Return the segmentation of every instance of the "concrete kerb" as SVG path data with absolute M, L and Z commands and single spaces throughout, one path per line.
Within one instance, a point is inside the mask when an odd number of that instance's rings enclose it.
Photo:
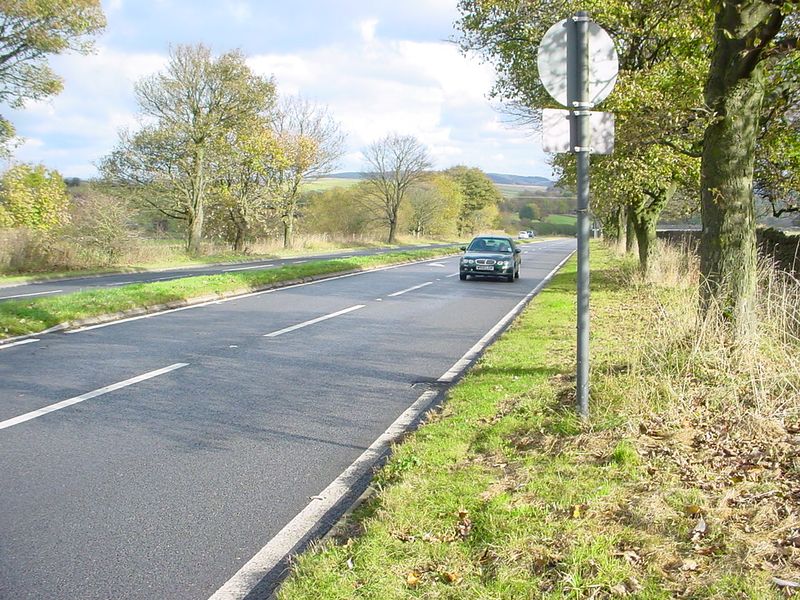
M 425 259 L 404 261 L 362 269 L 353 269 L 345 271 L 339 271 L 276 282 L 256 287 L 201 296 L 154 305 L 142 307 L 61 323 L 44 330 L 18 336 L 0 339 L 0 348 L 10 344 L 48 334 L 102 324 L 124 319 L 212 302 L 220 300 L 225 300 L 260 292 L 306 283 L 310 283 L 347 275 L 351 275 L 378 270 L 391 266 L 429 262 L 453 255 L 454 254 L 444 254 L 439 256 Z

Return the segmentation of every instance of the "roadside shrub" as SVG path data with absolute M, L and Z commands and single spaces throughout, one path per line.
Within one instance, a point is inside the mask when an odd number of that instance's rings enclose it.
M 133 227 L 133 213 L 125 203 L 119 199 L 101 193 L 90 188 L 82 188 L 74 193 L 70 210 L 70 223 L 60 232 L 66 241 L 76 246 L 82 255 L 81 262 L 90 266 L 106 266 L 120 264 L 138 240 Z
M 46 232 L 31 230 L 27 228 L 17 228 L 1 231 L 0 236 L 0 272 L 9 273 L 32 273 L 59 270 L 69 270 L 89 267 L 82 260 L 80 247 L 52 232 Z
M 576 235 L 577 231 L 576 225 L 544 222 L 535 223 L 534 227 L 538 235 L 559 235 L 572 236 Z

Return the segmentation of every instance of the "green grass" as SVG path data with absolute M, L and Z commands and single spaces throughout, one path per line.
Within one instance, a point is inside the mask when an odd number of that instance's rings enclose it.
M 203 297 L 228 295 L 262 288 L 268 285 L 310 277 L 355 270 L 363 270 L 380 266 L 425 259 L 458 252 L 457 247 L 431 250 L 400 251 L 382 255 L 318 261 L 272 269 L 244 271 L 205 276 L 183 278 L 164 282 L 133 284 L 112 289 L 92 290 L 70 294 L 25 300 L 11 300 L 0 303 L 0 339 L 20 335 L 37 332 L 59 324 L 126 311 Z
M 321 253 L 346 253 L 353 250 L 367 248 L 394 248 L 401 249 L 405 246 L 442 243 L 454 243 L 458 240 L 451 240 L 420 238 L 405 238 L 390 246 L 383 241 L 330 241 L 324 242 L 303 236 L 300 243 L 301 247 L 287 249 L 277 246 L 247 253 L 219 252 L 202 256 L 192 256 L 182 250 L 178 252 L 152 252 L 159 257 L 134 263 L 97 268 L 36 272 L 8 275 L 0 275 L 0 286 L 64 278 L 114 273 L 138 272 L 176 268 L 256 261 L 260 259 L 298 257 Z M 157 248 L 161 246 L 183 246 L 183 241 L 179 239 L 147 240 L 147 244 Z
M 523 185 L 505 184 L 494 184 L 498 189 L 504 198 L 509 199 L 515 199 L 522 193 L 533 195 L 542 193 L 548 190 L 548 188 L 544 186 Z
M 401 444 L 373 482 L 376 491 L 331 538 L 295 558 L 291 574 L 278 593 L 279 600 L 382 599 L 405 598 L 487 600 L 531 598 L 551 600 L 629 597 L 644 600 L 665 600 L 676 597 L 774 599 L 780 597 L 761 571 L 744 569 L 739 558 L 747 554 L 732 544 L 725 558 L 695 554 L 688 539 L 696 521 L 680 511 L 700 500 L 690 490 L 658 510 L 646 511 L 651 464 L 634 440 L 637 430 L 628 423 L 648 407 L 636 405 L 626 394 L 631 388 L 609 386 L 608 377 L 624 376 L 633 338 L 647 334 L 650 301 L 641 301 L 642 291 L 626 286 L 626 275 L 635 269 L 596 244 L 592 249 L 593 367 L 592 418 L 583 423 L 573 412 L 575 311 L 575 263 L 571 260 L 507 332 L 490 349 L 462 381 L 450 391 L 444 405 Z M 670 570 L 671 560 L 696 557 L 698 570 Z M 665 481 L 676 481 L 675 490 L 682 490 L 679 471 L 665 469 Z
M 549 223 L 567 225 L 576 225 L 577 221 L 577 217 L 574 215 L 549 215 L 543 219 L 544 222 Z
M 358 179 L 342 178 L 323 178 L 312 181 L 303 183 L 302 188 L 303 191 L 325 191 L 339 187 L 350 187 L 362 181 Z

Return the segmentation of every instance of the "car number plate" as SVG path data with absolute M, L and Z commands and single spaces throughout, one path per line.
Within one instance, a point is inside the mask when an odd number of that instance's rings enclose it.
M 494 266 L 488 265 L 476 265 L 476 270 L 488 271 L 492 271 L 494 270 Z

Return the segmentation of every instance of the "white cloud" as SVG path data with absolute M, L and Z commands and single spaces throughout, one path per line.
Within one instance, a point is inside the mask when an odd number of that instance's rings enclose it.
M 486 96 L 493 82 L 493 73 L 490 67 L 462 55 L 454 45 L 447 42 L 418 42 L 385 40 L 374 36 L 374 20 L 361 22 L 362 38 L 360 43 L 350 46 L 340 44 L 287 55 L 271 54 L 251 57 L 249 64 L 261 74 L 274 74 L 280 93 L 296 93 L 328 105 L 332 113 L 349 135 L 350 150 L 342 162 L 342 168 L 353 171 L 363 168 L 363 160 L 356 150 L 392 132 L 414 135 L 427 146 L 437 168 L 445 168 L 456 163 L 465 163 L 508 172 L 522 167 L 523 163 L 503 166 L 503 153 L 485 151 L 509 145 L 536 144 L 531 138 L 500 123 Z M 529 161 L 525 159 L 524 166 L 529 172 Z
M 390 26 L 396 39 L 404 35 L 394 16 L 408 20 L 415 14 L 424 14 L 426 19 L 451 20 L 455 0 L 407 0 L 408 5 L 373 5 L 374 14 L 351 13 L 346 24 L 331 22 L 330 27 L 344 31 L 336 40 L 315 46 L 311 40 L 300 40 L 290 52 L 271 49 L 268 38 L 257 48 L 270 48 L 248 58 L 248 63 L 257 73 L 275 76 L 280 95 L 299 95 L 328 106 L 348 137 L 348 148 L 340 166 L 344 170 L 361 170 L 365 165 L 360 149 L 391 132 L 415 136 L 427 146 L 438 169 L 462 162 L 492 171 L 544 174 L 550 173 L 535 139 L 503 124 L 486 99 L 494 78 L 492 67 L 463 55 L 448 41 L 414 41 L 384 38 Z M 58 56 L 51 63 L 66 83 L 63 93 L 46 102 L 33 103 L 21 111 L 5 111 L 23 137 L 40 141 L 41 145 L 27 142 L 17 155 L 22 160 L 44 161 L 69 176 L 86 176 L 95 172 L 91 165 L 114 148 L 119 128 L 137 126 L 134 82 L 161 69 L 167 64 L 166 44 L 160 47 L 164 52 L 125 52 L 107 43 L 92 56 Z M 226 0 L 220 5 L 235 19 L 249 20 L 261 5 L 240 0 Z M 122 0 L 107 0 L 108 10 L 129 11 L 131 4 Z M 202 40 L 213 44 L 213 37 Z
M 378 19 L 372 18 L 363 20 L 358 23 L 358 29 L 361 35 L 362 40 L 367 43 L 375 41 L 376 29 L 379 22 Z

